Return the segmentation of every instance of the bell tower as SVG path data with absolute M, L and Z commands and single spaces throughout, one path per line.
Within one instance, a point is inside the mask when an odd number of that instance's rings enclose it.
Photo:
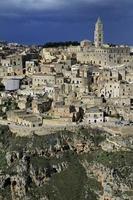
M 96 23 L 95 26 L 94 39 L 94 43 L 96 48 L 101 47 L 102 47 L 104 38 L 103 25 L 103 24 L 100 18 L 98 18 Z

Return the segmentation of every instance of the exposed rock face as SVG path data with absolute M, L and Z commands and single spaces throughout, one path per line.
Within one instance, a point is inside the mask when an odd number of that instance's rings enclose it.
M 24 177 L 21 177 L 17 175 L 18 176 L 12 176 L 11 179 L 11 188 L 12 200 L 15 200 L 26 199 L 26 181 Z
M 8 175 L 2 175 L 1 173 L 0 178 L 0 188 L 3 189 L 6 185 L 7 182 L 10 182 L 10 176 Z
M 85 161 L 84 166 L 86 168 L 87 172 L 88 175 L 93 174 L 98 180 L 101 184 L 103 190 L 103 194 L 100 196 L 100 200 L 110 199 L 110 200 L 114 199 L 112 200 L 120 199 L 118 196 L 118 192 L 121 191 L 121 193 L 123 193 L 131 189 L 124 183 L 122 181 L 119 175 L 118 176 L 118 171 L 113 169 L 107 168 L 100 164 L 96 164 L 92 165 L 87 164 Z M 123 195 L 123 198 L 121 195 L 121 199 L 125 199 L 127 198 L 127 195 Z
M 6 156 L 7 163 L 10 167 L 12 163 L 19 158 L 19 153 L 17 152 L 8 152 L 7 151 Z
M 133 175 L 132 162 L 133 164 L 132 155 L 133 155 L 131 138 L 121 138 L 113 136 L 96 129 L 79 129 L 79 131 L 75 133 L 64 131 L 63 133 L 62 131 L 52 135 L 40 137 L 34 135 L 32 138 L 16 138 L 8 135 L 4 140 L 0 135 L 0 142 L 4 148 L 0 151 L 1 155 L 0 170 L 0 199 L 3 200 L 58 200 L 62 199 L 65 200 L 71 199 L 88 200 L 133 200 Z

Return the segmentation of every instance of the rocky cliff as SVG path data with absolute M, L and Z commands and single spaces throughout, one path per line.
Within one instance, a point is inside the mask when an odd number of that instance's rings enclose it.
M 124 138 L 117 136 L 113 136 L 107 133 L 97 129 L 85 128 L 81 128 L 74 133 L 66 130 L 45 136 L 38 136 L 34 135 L 30 137 L 15 137 L 6 126 L 1 126 L 0 131 L 0 200 L 78 200 L 133 200 L 133 140 L 132 136 Z

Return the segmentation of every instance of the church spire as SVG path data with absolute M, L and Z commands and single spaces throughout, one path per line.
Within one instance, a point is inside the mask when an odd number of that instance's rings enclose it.
M 99 18 L 98 16 L 97 23 L 102 23 L 100 16 Z

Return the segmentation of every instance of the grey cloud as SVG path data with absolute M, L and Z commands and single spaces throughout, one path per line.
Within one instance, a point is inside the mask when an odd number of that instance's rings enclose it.
M 27 10 L 31 9 L 38 10 L 43 10 L 63 8 L 63 7 L 70 6 L 76 4 L 82 4 L 86 3 L 87 4 L 91 4 L 103 2 L 107 2 L 107 0 L 5 0 L 1 0 L 0 3 L 0 8 L 3 9 L 8 9 L 15 8 Z M 112 1 L 110 0 L 108 0 L 108 1 Z

